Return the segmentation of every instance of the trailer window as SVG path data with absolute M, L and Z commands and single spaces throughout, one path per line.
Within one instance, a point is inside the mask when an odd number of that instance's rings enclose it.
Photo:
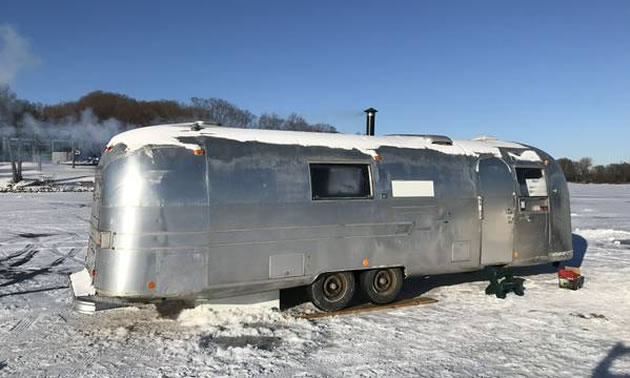
M 548 196 L 547 188 L 543 170 L 538 168 L 516 168 L 517 179 L 519 184 L 520 192 L 521 196 Z
M 359 199 L 372 198 L 369 164 L 310 164 L 311 187 L 313 200 L 338 199 Z

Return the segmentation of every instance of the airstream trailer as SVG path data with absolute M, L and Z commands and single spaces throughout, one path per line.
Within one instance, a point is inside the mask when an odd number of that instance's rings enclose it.
M 488 138 L 454 141 L 445 136 L 425 135 L 367 136 L 227 128 L 197 123 L 145 127 L 118 134 L 108 144 L 97 169 L 86 267 L 97 296 L 149 302 L 171 299 L 221 298 L 306 285 L 310 299 L 319 309 L 331 311 L 344 307 L 358 291 L 377 304 L 394 300 L 405 276 L 475 271 L 488 266 L 524 266 L 566 260 L 572 257 L 569 194 L 564 175 L 555 160 L 545 152 L 530 146 Z

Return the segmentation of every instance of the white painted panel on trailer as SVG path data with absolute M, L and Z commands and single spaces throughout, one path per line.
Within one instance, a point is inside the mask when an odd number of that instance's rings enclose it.
M 434 186 L 432 180 L 392 180 L 392 197 L 434 197 Z

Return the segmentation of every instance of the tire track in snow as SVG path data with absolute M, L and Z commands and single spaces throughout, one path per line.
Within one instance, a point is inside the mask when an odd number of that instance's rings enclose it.
M 16 323 L 10 330 L 10 334 L 20 335 L 22 334 L 29 329 L 36 323 L 40 316 L 41 315 L 35 314 L 31 315 L 29 315 L 23 318 Z
M 23 254 L 20 258 L 16 260 L 9 263 L 8 266 L 12 268 L 20 266 L 25 264 L 29 262 L 29 261 L 40 251 L 36 249 L 32 249 Z
M 82 265 L 84 263 L 83 259 L 77 258 L 76 255 L 80 252 L 82 248 L 76 247 L 71 247 L 69 252 L 64 254 L 64 253 L 60 251 L 58 247 L 51 247 L 50 249 L 46 250 L 46 251 L 51 253 L 64 259 L 69 259 Z
M 75 265 L 69 266 L 64 266 L 59 269 L 55 269 L 63 264 L 67 259 L 71 259 L 74 263 L 83 264 L 81 260 L 75 257 L 80 249 L 72 247 L 67 253 L 60 252 L 58 248 L 48 249 L 52 254 L 59 257 L 42 267 L 27 269 L 29 268 L 22 269 L 22 266 L 31 261 L 40 250 L 33 248 L 34 244 L 30 243 L 18 251 L 11 254 L 0 260 L 0 277 L 5 281 L 0 283 L 0 287 L 6 287 L 24 282 L 42 274 L 59 274 L 63 275 L 71 273 L 72 267 Z
M 9 330 L 8 334 L 4 335 L 4 337 L 0 338 L 0 345 L 6 346 L 9 339 L 18 339 L 34 325 L 41 316 L 38 314 L 32 314 L 24 317 L 16 322 Z
M 8 261 L 20 256 L 32 249 L 33 245 L 34 244 L 30 243 L 25 245 L 22 249 L 12 253 L 2 258 L 0 258 L 0 264 L 6 261 Z

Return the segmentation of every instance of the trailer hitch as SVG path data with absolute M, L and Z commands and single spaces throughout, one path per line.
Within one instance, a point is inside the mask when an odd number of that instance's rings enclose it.
M 486 267 L 484 270 L 488 276 L 490 283 L 485 290 L 486 295 L 490 295 L 494 294 L 498 298 L 505 299 L 507 294 L 511 292 L 519 296 L 523 296 L 525 288 L 523 285 L 525 279 L 514 277 L 513 273 L 510 269 L 501 267 Z

